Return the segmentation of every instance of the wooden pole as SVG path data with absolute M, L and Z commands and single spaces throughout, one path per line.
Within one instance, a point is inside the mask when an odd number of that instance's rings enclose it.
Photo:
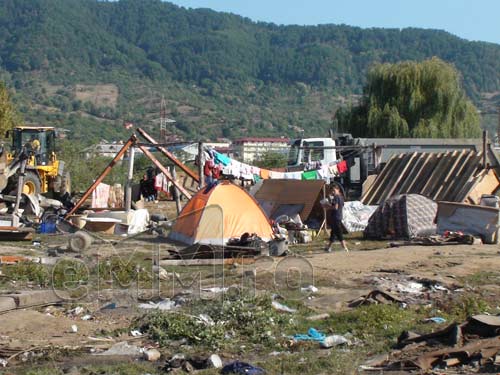
M 154 146 L 175 165 L 185 172 L 190 177 L 197 182 L 199 181 L 199 176 L 179 160 L 171 153 L 167 149 L 162 146 Z M 141 128 L 138 128 L 137 131 L 140 135 L 150 143 L 157 144 L 158 142 Z
M 129 148 L 134 144 L 137 139 L 135 135 L 132 135 L 129 139 L 123 146 L 108 165 L 94 182 L 87 190 L 84 194 L 71 210 L 69 211 L 65 217 L 66 220 L 72 215 L 82 206 L 85 201 L 96 188 L 104 179 L 108 175 L 111 170 L 116 164 L 124 155 Z
M 132 200 L 132 188 L 133 180 L 134 166 L 135 150 L 134 146 L 129 149 L 129 153 L 128 170 L 126 187 L 125 196 L 125 209 L 127 213 L 131 210 Z
M 204 150 L 203 142 L 199 142 L 198 145 L 198 161 L 199 189 L 200 189 L 205 185 L 203 168 L 205 163 Z
M 180 197 L 180 193 L 178 189 L 174 186 L 174 198 L 176 205 L 177 215 L 179 215 L 182 209 L 181 204 Z M 170 168 L 173 180 L 177 181 L 176 169 L 175 166 L 171 166 Z
M 181 185 L 176 181 L 173 179 L 171 174 L 155 157 L 147 148 L 139 144 L 137 144 L 137 146 L 160 170 L 167 178 L 168 180 L 172 182 L 177 189 L 188 199 L 191 199 L 191 194 Z
M 487 146 L 488 132 L 487 130 L 483 130 L 483 137 L 482 142 L 483 140 L 482 149 L 482 162 L 483 168 L 486 168 L 487 166 Z
M 327 211 L 325 207 L 323 207 L 323 220 L 321 225 L 318 231 L 317 236 L 319 236 L 324 229 L 327 234 Z M 323 200 L 326 199 L 326 185 L 327 184 L 323 185 L 322 193 L 323 195 Z

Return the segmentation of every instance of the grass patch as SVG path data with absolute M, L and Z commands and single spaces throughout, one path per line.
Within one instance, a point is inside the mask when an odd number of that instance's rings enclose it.
M 126 362 L 128 363 L 103 365 L 94 365 L 78 366 L 78 374 L 85 375 L 95 375 L 99 374 L 114 375 L 143 375 L 147 373 L 154 374 L 159 374 L 157 366 L 146 362 Z M 14 373 L 21 375 L 60 375 L 67 374 L 69 370 L 54 366 L 40 366 L 40 367 L 28 369 L 21 369 Z
M 500 285 L 500 272 L 486 271 L 481 271 L 471 275 L 461 278 L 461 282 L 468 285 L 477 287 L 487 285 Z
M 278 313 L 271 306 L 271 299 L 267 297 L 244 297 L 236 300 L 214 301 L 197 301 L 186 307 L 180 312 L 172 312 L 154 311 L 143 316 L 135 323 L 141 330 L 163 346 L 168 346 L 170 340 L 186 339 L 190 343 L 206 349 L 220 349 L 238 351 L 242 345 L 257 348 L 272 348 L 279 347 L 285 328 L 291 324 L 290 316 Z M 209 317 L 209 322 L 200 319 L 200 314 Z

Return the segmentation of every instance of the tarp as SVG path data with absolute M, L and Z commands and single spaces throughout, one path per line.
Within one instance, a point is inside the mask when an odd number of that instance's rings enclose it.
M 200 190 L 186 205 L 181 212 L 169 235 L 170 239 L 190 245 L 194 243 L 220 245 L 225 244 L 230 238 L 239 237 L 245 233 L 255 234 L 265 241 L 272 240 L 272 228 L 265 213 L 253 198 L 243 189 L 229 182 L 225 181 L 212 187 Z
M 369 220 L 368 225 L 364 231 L 365 237 L 376 239 L 388 238 L 405 239 L 413 239 L 417 237 L 430 235 L 436 233 L 435 219 L 437 211 L 437 203 L 423 196 L 416 194 L 407 194 L 394 197 L 380 204 Z

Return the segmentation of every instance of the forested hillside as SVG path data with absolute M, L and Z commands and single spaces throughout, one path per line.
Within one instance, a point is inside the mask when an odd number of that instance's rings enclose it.
M 322 134 L 329 127 L 336 108 L 356 101 L 356 95 L 360 94 L 369 67 L 378 62 L 396 62 L 404 60 L 421 60 L 435 56 L 454 64 L 461 74 L 468 95 L 479 105 L 495 102 L 500 91 L 500 46 L 492 43 L 469 42 L 442 31 L 415 29 L 362 29 L 343 25 L 301 26 L 282 26 L 254 22 L 238 16 L 203 9 L 189 10 L 158 0 L 125 0 L 109 2 L 90 0 L 3 0 L 0 5 L 0 77 L 15 93 L 14 97 L 27 121 L 56 123 L 73 131 L 71 136 L 89 141 L 104 137 L 111 138 L 125 134 L 120 125 L 125 119 L 149 127 L 158 116 L 160 97 L 165 95 L 169 116 L 177 121 L 173 130 L 188 138 L 196 137 L 213 138 L 222 136 L 296 134 L 302 127 L 306 134 Z

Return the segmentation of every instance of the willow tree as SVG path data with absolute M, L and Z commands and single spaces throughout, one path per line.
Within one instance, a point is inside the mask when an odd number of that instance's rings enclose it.
M 437 58 L 433 58 L 422 62 L 403 62 L 395 64 L 378 64 L 369 71 L 363 97 L 359 106 L 339 111 L 338 118 L 340 127 L 356 136 L 381 137 L 462 138 L 479 136 L 481 132 L 478 111 L 466 95 L 461 85 L 460 75 L 453 66 Z
M 2 138 L 7 130 L 11 129 L 19 122 L 19 118 L 14 106 L 10 100 L 10 97 L 7 89 L 4 84 L 0 81 L 0 138 Z

